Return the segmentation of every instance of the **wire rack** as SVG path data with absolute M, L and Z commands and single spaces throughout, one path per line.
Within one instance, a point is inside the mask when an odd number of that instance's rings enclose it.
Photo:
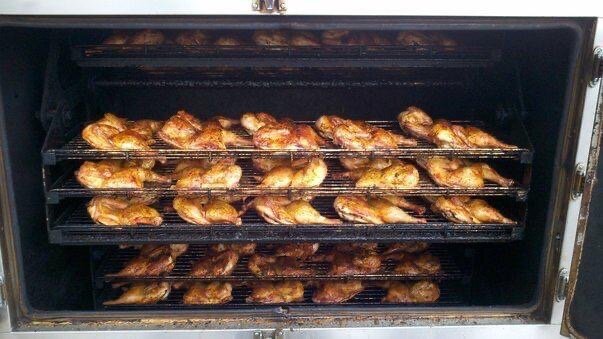
M 429 279 L 438 281 L 463 278 L 463 274 L 446 247 L 432 247 L 428 251 L 439 258 L 441 265 L 441 270 L 434 274 L 420 274 L 416 275 L 400 274 L 393 271 L 397 263 L 392 260 L 383 260 L 381 269 L 377 273 L 347 276 L 339 276 L 330 274 L 330 263 L 305 261 L 301 268 L 314 270 L 315 274 L 308 276 L 274 276 L 258 278 L 247 269 L 248 258 L 244 257 L 239 260 L 232 274 L 227 276 L 210 276 L 194 277 L 189 275 L 192 265 L 207 254 L 207 245 L 190 245 L 187 252 L 177 258 L 174 270 L 163 276 L 149 276 L 125 277 L 114 274 L 125 266 L 128 261 L 137 256 L 139 251 L 135 249 L 125 249 L 111 251 L 105 255 L 99 266 L 95 276 L 97 284 L 101 286 L 103 282 L 128 281 L 206 281 L 210 280 L 233 281 L 276 280 L 290 279 L 303 281 L 326 280 L 358 279 L 367 280 L 388 280 L 392 279 L 415 280 Z M 272 254 L 272 250 L 265 246 L 259 246 L 255 253 Z M 318 253 L 328 253 L 332 247 L 327 244 L 322 244 Z
M 428 221 L 424 224 L 389 224 L 377 225 L 350 223 L 335 225 L 280 225 L 268 224 L 251 209 L 242 216 L 242 226 L 226 224 L 196 225 L 184 222 L 171 207 L 171 200 L 162 200 L 156 207 L 163 215 L 163 224 L 159 226 L 136 226 L 114 227 L 97 225 L 89 218 L 84 201 L 69 205 L 49 228 L 50 243 L 91 245 L 131 243 L 136 244 L 152 242 L 160 243 L 231 242 L 240 242 L 244 241 L 255 242 L 328 241 L 332 242 L 353 241 L 372 241 L 387 242 L 421 240 L 435 242 L 474 242 L 485 241 L 492 242 L 517 240 L 523 238 L 525 211 L 518 211 L 517 206 L 502 209 L 502 213 L 519 222 L 512 224 L 455 224 L 434 213 L 428 212 L 421 216 Z M 332 207 L 333 198 L 325 197 L 317 197 L 311 204 L 324 216 L 330 218 L 338 218 Z
M 223 150 L 193 150 L 175 149 L 157 137 L 150 151 L 112 151 L 93 149 L 78 135 L 61 145 L 46 147 L 43 152 L 44 164 L 51 165 L 63 160 L 132 159 L 184 159 L 224 157 L 248 158 L 252 156 L 263 157 L 273 156 L 297 158 L 311 156 L 320 156 L 324 158 L 338 158 L 343 156 L 403 158 L 407 159 L 419 156 L 445 156 L 482 159 L 518 159 L 523 163 L 530 163 L 532 159 L 533 149 L 522 125 L 513 128 L 506 132 L 486 129 L 507 142 L 520 146 L 515 149 L 482 148 L 456 149 L 439 148 L 424 141 L 418 141 L 418 145 L 413 147 L 401 147 L 390 149 L 366 150 L 354 150 L 342 149 L 331 142 L 317 150 L 268 150 L 255 148 L 251 146 L 230 148 Z M 397 121 L 367 121 L 374 125 L 396 133 L 402 134 Z M 468 124 L 478 126 L 484 126 L 483 122 L 477 121 L 453 121 L 457 123 Z M 235 128 L 233 131 L 240 135 L 250 137 L 241 129 Z M 314 124 L 314 121 L 299 121 L 296 123 Z

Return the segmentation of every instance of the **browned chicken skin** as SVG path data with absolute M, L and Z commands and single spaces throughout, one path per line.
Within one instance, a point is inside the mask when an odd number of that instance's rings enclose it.
M 504 187 L 508 187 L 514 184 L 514 180 L 503 177 L 486 163 L 472 163 L 468 161 L 455 158 L 450 159 L 445 157 L 431 157 L 429 158 L 416 158 L 417 163 L 425 169 L 433 180 L 437 185 L 447 187 L 470 188 L 479 188 L 484 187 L 486 181 L 493 182 Z
M 292 167 L 296 168 L 305 164 L 305 162 L 301 162 L 297 160 L 292 161 L 292 160 L 288 158 L 262 157 L 251 157 L 252 164 L 255 169 L 263 173 L 266 173 L 277 167 Z
M 122 45 L 126 44 L 128 39 L 128 35 L 122 32 L 118 32 L 111 35 L 105 39 L 102 43 L 102 44 L 109 45 Z
M 232 250 L 228 250 L 221 252 L 207 255 L 192 265 L 189 275 L 198 277 L 217 276 L 223 276 L 230 275 L 234 270 L 239 258 L 238 253 Z
M 139 45 L 158 45 L 163 44 L 166 40 L 164 35 L 161 31 L 146 29 L 137 32 L 131 36 L 128 40 L 128 44 Z
M 120 271 L 115 274 L 117 276 L 126 276 L 130 277 L 143 276 L 158 276 L 172 271 L 175 266 L 175 262 L 171 255 L 163 254 L 157 256 L 151 257 L 140 255 L 129 261 Z
M 323 32 L 322 33 L 322 43 L 326 45 L 345 45 L 350 32 L 346 30 L 328 30 Z
M 406 275 L 410 276 L 423 275 L 435 274 L 440 272 L 441 266 L 439 258 L 427 252 L 419 254 L 410 254 L 406 255 L 398 265 L 394 268 L 394 272 L 398 274 Z
M 430 244 L 426 242 L 416 242 L 406 242 L 396 243 L 390 244 L 387 248 L 382 254 L 383 259 L 389 259 L 400 260 L 406 256 L 410 253 L 417 253 L 425 251 L 429 248 Z
M 158 302 L 167 298 L 171 289 L 170 284 L 166 282 L 155 282 L 151 283 L 132 283 L 122 295 L 116 299 L 103 302 L 103 305 L 107 305 L 140 304 L 153 304 Z
M 310 126 L 302 124 L 296 124 L 288 119 L 283 119 L 279 120 L 267 113 L 262 112 L 258 113 L 246 113 L 241 116 L 241 124 L 253 138 L 253 142 L 255 146 L 261 149 L 307 149 L 312 150 L 319 149 L 325 142 Z
M 251 146 L 251 141 L 237 135 L 233 132 L 227 129 L 234 123 L 229 119 L 221 117 L 217 117 L 207 121 L 201 121 L 185 111 L 178 111 L 176 114 L 166 121 L 162 128 L 158 131 L 157 135 L 167 143 L 177 148 L 184 149 L 225 149 L 229 146 Z
M 360 196 L 338 196 L 334 202 L 334 208 L 341 218 L 349 221 L 370 224 L 403 223 L 426 223 L 426 220 L 422 218 L 417 218 L 410 215 L 401 208 L 388 199 L 380 198 L 367 198 Z
M 312 269 L 302 268 L 302 263 L 294 258 L 293 257 L 279 256 L 274 256 L 259 254 L 253 254 L 249 259 L 248 264 L 248 268 L 251 273 L 258 277 L 289 276 L 310 276 L 316 273 Z
M 175 259 L 186 252 L 188 249 L 189 244 L 171 244 L 167 245 L 155 244 L 145 244 L 141 246 L 139 254 L 142 256 L 153 257 L 161 255 L 169 255 Z
M 341 303 L 349 300 L 364 290 L 364 288 L 362 281 L 352 280 L 344 282 L 332 281 L 322 282 L 317 289 L 313 292 L 312 300 L 314 303 L 331 304 Z
M 341 173 L 341 177 L 348 177 L 356 180 L 355 187 L 395 188 L 399 189 L 416 187 L 419 183 L 420 178 L 418 170 L 411 164 L 395 159 L 391 159 L 391 164 L 388 166 L 384 166 L 381 168 L 376 168 L 368 167 L 347 172 Z
M 260 31 L 255 31 L 252 37 L 253 41 L 258 45 L 265 46 L 284 46 L 288 45 L 288 38 L 286 32 L 280 31 L 266 31 L 258 30 Z
M 237 187 L 242 176 L 242 171 L 241 167 L 235 164 L 233 159 L 226 158 L 217 160 L 212 162 L 204 161 L 183 161 L 178 164 L 174 172 L 173 177 L 177 180 L 174 189 L 188 189 L 211 188 L 233 188 Z
M 425 280 L 415 282 L 388 281 L 382 286 L 387 289 L 387 293 L 381 302 L 396 303 L 425 303 L 434 302 L 438 300 L 440 296 L 440 291 L 438 285 L 433 282 Z
M 342 243 L 340 244 L 335 244 L 334 249 L 335 251 L 342 252 L 354 252 L 360 250 L 364 250 L 377 251 L 378 247 L 378 243 Z
M 88 188 L 143 188 L 145 182 L 170 183 L 171 179 L 158 174 L 148 169 L 117 160 L 103 160 L 98 162 L 85 161 L 75 173 L 76 178 L 80 184 Z
M 376 251 L 364 249 L 358 249 L 354 251 L 346 252 L 333 251 L 327 254 L 316 255 L 309 259 L 313 261 L 322 262 L 331 262 L 331 268 L 328 274 L 340 276 L 345 276 L 367 274 L 372 274 L 378 272 L 381 268 L 381 258 Z
M 275 255 L 295 258 L 302 260 L 304 260 L 313 255 L 318 251 L 319 247 L 319 243 L 290 243 L 288 244 L 279 245 L 275 250 Z
M 238 256 L 245 256 L 252 255 L 255 251 L 256 247 L 256 243 L 220 243 L 218 244 L 213 244 L 209 247 L 211 251 L 215 253 L 219 253 L 228 250 L 234 251 L 240 255 Z
M 186 46 L 198 46 L 205 45 L 209 44 L 210 40 L 209 35 L 205 32 L 200 30 L 186 30 L 181 32 L 176 36 L 175 40 L 176 44 Z
M 214 41 L 214 45 L 221 46 L 238 46 L 242 44 L 241 40 L 239 38 L 232 36 L 221 36 Z
M 97 196 L 90 200 L 87 207 L 87 210 L 92 220 L 97 223 L 108 226 L 120 226 L 149 225 L 158 226 L 162 224 L 163 220 L 161 214 L 153 208 L 140 203 L 133 203 L 124 198 Z
M 233 299 L 232 294 L 232 285 L 227 282 L 219 282 L 213 281 L 211 282 L 196 282 L 189 287 L 187 291 L 183 296 L 183 303 L 196 305 L 205 304 L 224 304 L 231 301 Z
M 469 223 L 473 224 L 488 223 L 504 223 L 506 224 L 515 223 L 514 221 L 503 216 L 500 212 L 483 200 L 464 196 L 459 196 L 441 197 L 431 198 L 432 202 L 431 208 L 435 213 L 440 213 L 447 219 L 453 222 L 460 223 Z
M 293 46 L 311 46 L 313 47 L 320 46 L 320 42 L 318 38 L 312 32 L 306 31 L 297 31 L 292 34 L 289 43 Z
M 242 223 L 239 213 L 232 205 L 220 198 L 215 198 L 199 197 L 195 198 L 180 196 L 176 196 L 173 201 L 173 207 L 181 218 L 190 223 L 202 225 L 228 223 L 237 225 L 241 225 Z
M 251 303 L 273 304 L 278 303 L 283 303 L 300 302 L 304 300 L 304 287 L 302 283 L 298 281 L 279 281 L 277 282 L 263 281 L 252 284 L 252 293 L 246 298 L 246 302 Z
M 506 149 L 513 148 L 517 148 L 517 146 L 504 143 L 494 137 L 486 132 L 474 126 L 453 124 L 446 120 L 441 119 L 434 122 L 429 115 L 417 107 L 411 106 L 398 115 L 398 121 L 402 129 L 414 136 L 433 143 L 442 148 L 501 148 Z
M 317 187 L 323 182 L 327 175 L 328 169 L 326 163 L 321 158 L 313 158 L 309 159 L 301 159 L 293 163 L 289 166 L 278 166 L 273 168 L 265 174 L 258 185 L 258 187 L 275 188 L 285 188 L 289 187 L 294 188 L 306 188 Z
M 265 219 L 268 223 L 275 224 L 339 224 L 342 222 L 338 219 L 331 219 L 323 216 L 313 208 L 311 204 L 304 200 L 294 200 L 292 201 L 285 197 L 279 196 L 260 196 L 251 201 L 246 208 L 253 207 L 258 215 Z

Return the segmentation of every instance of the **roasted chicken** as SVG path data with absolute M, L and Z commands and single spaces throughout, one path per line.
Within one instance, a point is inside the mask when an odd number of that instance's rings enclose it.
M 469 223 L 473 224 L 488 223 L 500 223 L 511 224 L 516 222 L 504 216 L 497 210 L 482 199 L 472 198 L 465 196 L 455 196 L 445 197 L 442 196 L 429 199 L 432 200 L 431 208 L 434 212 L 442 214 L 447 219 L 456 223 Z
M 170 293 L 171 287 L 169 283 L 165 282 L 154 282 L 152 283 L 132 283 L 122 295 L 116 299 L 103 302 L 103 305 L 109 306 L 111 305 L 134 304 L 153 304 L 166 299 Z
M 163 221 L 161 214 L 156 209 L 141 203 L 133 203 L 125 198 L 97 196 L 90 200 L 87 206 L 87 210 L 92 220 L 97 223 L 108 226 L 122 226 L 145 225 L 160 226 Z
M 132 35 L 128 40 L 128 44 L 137 45 L 158 45 L 162 44 L 167 40 L 162 32 L 157 30 L 146 29 L 137 32 Z
M 85 161 L 75 173 L 76 180 L 84 186 L 91 189 L 100 188 L 143 188 L 145 182 L 170 183 L 171 179 L 158 174 L 148 169 L 131 164 L 131 163 L 118 160 L 104 160 L 97 162 Z
M 189 189 L 212 188 L 234 188 L 238 185 L 242 175 L 242 168 L 234 163 L 234 159 L 226 158 L 216 160 L 211 162 L 202 160 L 195 161 L 187 160 L 180 162 L 175 169 L 172 177 L 177 180 L 174 186 L 175 189 Z
M 348 30 L 327 30 L 322 32 L 322 34 L 321 38 L 323 44 L 328 45 L 345 45 L 348 37 L 350 33 Z
M 167 245 L 155 244 L 145 244 L 141 246 L 139 254 L 141 256 L 153 257 L 161 255 L 169 255 L 175 259 L 186 252 L 188 249 L 189 244 L 171 244 Z
M 214 281 L 210 282 L 196 282 L 189 286 L 187 291 L 183 296 L 183 303 L 186 304 L 198 305 L 203 304 L 223 304 L 229 302 L 233 299 L 232 294 L 232 285 L 227 282 L 221 282 Z
M 297 31 L 292 34 L 289 42 L 291 46 L 300 46 L 304 47 L 311 46 L 313 47 L 320 46 L 320 42 L 318 38 L 312 32 L 308 31 Z
M 279 196 L 260 196 L 251 201 L 245 208 L 254 208 L 257 214 L 267 221 L 268 223 L 275 224 L 340 224 L 342 220 L 327 218 L 321 215 L 318 211 L 314 209 L 310 203 L 304 200 L 294 200 L 292 201 L 285 197 Z
M 439 258 L 427 252 L 424 252 L 420 254 L 409 254 L 404 257 L 398 265 L 394 268 L 394 272 L 398 274 L 410 276 L 423 275 L 429 275 L 439 273 L 441 269 L 441 266 Z
M 239 38 L 232 36 L 221 36 L 214 41 L 214 45 L 221 46 L 238 46 L 242 44 L 241 40 Z
M 388 281 L 381 285 L 382 287 L 387 289 L 387 294 L 382 300 L 382 302 L 395 303 L 428 303 L 437 301 L 440 296 L 440 290 L 437 284 L 433 282 L 425 280 L 414 282 Z
M 426 223 L 426 220 L 422 218 L 417 218 L 410 215 L 400 207 L 405 205 L 400 203 L 400 201 L 393 201 L 383 198 L 367 198 L 360 196 L 338 196 L 334 201 L 334 208 L 341 218 L 349 221 L 370 224 L 405 223 Z
M 286 32 L 280 31 L 267 31 L 259 30 L 255 31 L 252 37 L 253 41 L 258 45 L 265 46 L 284 46 L 288 45 L 288 38 Z
M 273 256 L 261 254 L 253 254 L 249 259 L 248 264 L 248 268 L 251 273 L 258 277 L 289 276 L 310 276 L 316 273 L 312 269 L 306 268 L 302 268 L 302 262 L 298 261 L 296 258 L 283 256 Z
M 274 188 L 285 188 L 289 187 L 294 188 L 306 188 L 317 187 L 323 182 L 327 175 L 328 169 L 326 163 L 321 158 L 313 158 L 309 159 L 302 159 L 288 166 L 278 166 L 265 173 L 257 187 Z
M 255 253 L 256 245 L 255 243 L 219 243 L 210 245 L 209 249 L 214 253 L 218 253 L 229 250 L 235 251 L 240 256 L 246 256 L 251 255 Z
M 331 262 L 331 267 L 328 274 L 339 276 L 345 276 L 367 274 L 372 274 L 378 272 L 381 268 L 381 258 L 377 252 L 373 250 L 363 249 L 358 249 L 358 250 L 346 252 L 340 252 L 335 250 L 329 253 L 316 255 L 310 258 L 311 261 L 318 262 Z
M 258 113 L 246 113 L 241 116 L 241 124 L 253 138 L 253 142 L 256 147 L 263 149 L 307 149 L 312 150 L 319 149 L 325 142 L 310 126 L 302 124 L 296 124 L 288 119 L 284 119 L 278 120 L 267 113 L 262 112 Z
M 396 259 L 398 254 L 402 254 L 402 256 L 409 253 L 417 253 L 422 252 L 428 249 L 430 244 L 426 242 L 413 241 L 415 242 L 409 242 L 393 243 L 389 245 L 385 251 L 383 251 L 382 256 L 386 259 Z
M 441 119 L 434 121 L 422 110 L 416 107 L 412 106 L 398 115 L 398 120 L 402 129 L 414 136 L 435 144 L 439 147 L 444 148 L 502 148 L 504 149 L 517 148 L 517 146 L 504 143 L 486 132 L 474 126 L 453 124 L 446 120 Z
M 279 281 L 275 282 L 267 281 L 261 281 L 251 285 L 252 290 L 251 294 L 246 298 L 246 302 L 251 303 L 273 304 L 278 303 L 283 303 L 300 302 L 304 300 L 304 285 L 299 281 Z
M 343 282 L 335 281 L 329 281 L 321 283 L 313 293 L 312 300 L 314 303 L 331 304 L 341 303 L 349 300 L 364 290 L 363 281 L 351 280 Z
M 242 222 L 238 211 L 229 203 L 220 198 L 196 197 L 197 198 L 178 196 L 173 199 L 173 207 L 181 218 L 190 223 L 201 225 L 216 224 L 220 224 L 224 223 L 229 224 L 241 225 Z
M 369 168 L 378 169 L 382 169 L 391 166 L 395 160 L 390 158 L 377 158 L 355 157 L 341 157 L 339 159 L 342 166 L 349 171 L 362 170 Z
M 378 127 L 374 126 L 362 121 L 345 119 L 334 115 L 324 115 L 316 120 L 315 126 L 321 135 L 326 138 L 333 140 L 334 143 L 346 149 L 369 150 L 388 148 L 396 148 L 400 145 L 405 146 L 414 146 L 417 144 L 416 140 L 410 139 Z
M 176 44 L 186 46 L 198 46 L 205 45 L 209 44 L 210 40 L 209 36 L 206 32 L 199 30 L 186 30 L 181 32 L 176 36 L 175 41 Z
M 168 254 L 163 254 L 151 257 L 143 255 L 140 255 L 128 261 L 124 267 L 114 275 L 118 276 L 125 276 L 129 277 L 144 276 L 159 276 L 172 271 L 175 266 L 174 258 Z
M 391 159 L 391 165 L 379 168 L 365 167 L 333 175 L 336 177 L 347 177 L 356 180 L 355 187 L 393 188 L 400 189 L 416 187 L 419 183 L 420 178 L 418 170 L 411 164 L 395 159 Z M 379 165 L 383 165 L 381 162 Z
M 345 243 L 335 244 L 334 247 L 335 251 L 342 252 L 354 252 L 360 250 L 364 250 L 377 251 L 378 247 L 378 243 L 364 243 L 360 242 L 358 243 Z
M 233 271 L 239 259 L 238 253 L 232 250 L 227 250 L 219 253 L 209 254 L 194 263 L 189 274 L 191 276 L 201 277 L 214 276 L 223 276 L 230 275 Z
M 318 251 L 319 247 L 319 243 L 291 243 L 287 244 L 279 245 L 275 250 L 275 255 L 280 256 L 296 258 L 302 260 L 304 260 L 313 255 Z
M 88 125 L 83 129 L 82 134 L 83 139 L 94 148 L 106 150 L 151 150 L 150 146 L 153 142 L 152 136 L 158 131 L 162 124 L 161 122 L 152 120 L 142 120 L 134 122 L 130 122 L 111 113 L 106 113 L 102 119 Z
M 206 121 L 201 121 L 185 111 L 179 111 L 173 116 L 167 120 L 163 126 L 157 133 L 160 138 L 169 144 L 177 148 L 184 149 L 225 149 L 229 146 L 251 146 L 251 141 L 236 134 L 228 129 L 234 124 L 239 122 L 222 117 L 216 117 Z
M 434 157 L 428 158 L 417 158 L 416 160 L 419 165 L 425 169 L 437 185 L 446 187 L 469 188 L 479 188 L 484 187 L 486 181 L 493 182 L 504 187 L 508 187 L 514 184 L 514 180 L 503 177 L 491 167 L 484 163 L 472 163 L 466 160 L 462 160 L 457 158 Z
M 307 159 L 292 160 L 288 158 L 266 157 L 251 157 L 252 164 L 255 169 L 263 173 L 266 173 L 277 167 L 287 167 L 298 168 L 307 164 Z

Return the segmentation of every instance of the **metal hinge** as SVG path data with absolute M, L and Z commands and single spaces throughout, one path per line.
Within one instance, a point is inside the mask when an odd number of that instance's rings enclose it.
M 566 299 L 567 294 L 569 279 L 569 275 L 567 269 L 563 268 L 559 271 L 559 274 L 557 279 L 556 292 L 556 296 L 555 294 L 556 301 L 562 301 Z
M 252 0 L 252 10 L 257 11 L 263 13 L 284 13 L 287 9 L 286 4 L 286 0 Z
M 264 331 L 258 330 L 254 331 L 253 335 L 253 339 L 283 339 L 284 337 L 284 332 L 281 328 L 273 331 Z
M 578 163 L 575 168 L 572 182 L 571 195 L 571 199 L 576 199 L 582 196 L 584 190 L 586 175 L 586 167 L 584 163 Z
M 594 57 L 593 72 L 590 84 L 593 86 L 598 82 L 600 81 L 603 76 L 603 48 L 599 47 L 597 47 L 594 51 Z

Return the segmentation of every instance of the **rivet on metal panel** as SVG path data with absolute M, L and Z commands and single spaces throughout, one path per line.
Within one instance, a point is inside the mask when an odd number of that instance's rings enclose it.
M 253 335 L 253 339 L 263 339 L 263 332 L 258 330 L 259 331 L 254 331 Z

